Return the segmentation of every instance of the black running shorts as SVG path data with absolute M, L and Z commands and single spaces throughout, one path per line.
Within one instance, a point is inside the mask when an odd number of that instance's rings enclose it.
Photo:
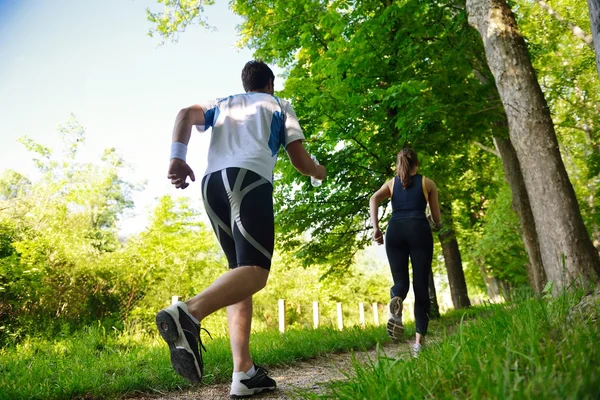
M 249 170 L 238 168 L 227 168 L 222 170 L 208 174 L 202 179 L 202 194 L 205 208 L 219 242 L 228 260 L 230 268 L 254 265 L 270 270 L 274 244 L 273 185 L 263 177 Z

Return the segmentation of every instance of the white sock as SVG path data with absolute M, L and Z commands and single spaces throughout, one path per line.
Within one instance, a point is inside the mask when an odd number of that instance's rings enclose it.
M 241 371 L 239 372 L 233 372 L 233 378 L 235 381 L 236 377 L 238 378 L 237 380 L 245 379 L 247 377 L 253 377 L 256 373 L 257 372 L 255 367 L 253 363 L 251 369 L 246 372 Z

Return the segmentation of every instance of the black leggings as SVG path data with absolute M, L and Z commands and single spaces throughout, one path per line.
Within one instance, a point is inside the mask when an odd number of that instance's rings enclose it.
M 428 287 L 431 270 L 433 251 L 433 238 L 428 221 L 424 219 L 403 219 L 401 220 L 391 220 L 386 230 L 385 244 L 394 284 L 391 289 L 390 294 L 392 298 L 397 296 L 404 300 L 407 295 L 410 283 L 409 279 L 408 262 L 410 257 L 413 270 L 413 283 L 415 298 L 414 310 L 417 333 L 425 335 L 428 327 L 430 306 Z

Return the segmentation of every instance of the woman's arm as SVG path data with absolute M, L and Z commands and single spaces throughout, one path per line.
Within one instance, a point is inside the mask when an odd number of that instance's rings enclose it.
M 383 235 L 379 227 L 378 213 L 378 209 L 381 202 L 391 196 L 390 189 L 387 182 L 376 192 L 371 196 L 369 204 L 370 206 L 370 214 L 372 223 L 374 230 L 374 234 L 373 238 L 378 244 L 383 244 Z
M 427 179 L 426 183 L 429 193 L 429 197 L 428 199 L 431 212 L 432 219 L 436 226 L 440 226 L 441 222 L 441 214 L 439 206 L 437 188 L 435 184 L 431 179 Z

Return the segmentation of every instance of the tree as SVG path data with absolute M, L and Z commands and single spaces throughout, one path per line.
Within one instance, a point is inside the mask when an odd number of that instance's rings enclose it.
M 510 137 L 520 162 L 540 241 L 540 249 L 547 277 L 555 282 L 557 288 L 567 287 L 571 282 L 576 281 L 585 286 L 600 279 L 600 260 L 583 223 L 573 188 L 569 180 L 561 158 L 555 131 L 546 101 L 537 80 L 524 41 L 517 28 L 514 16 L 504 0 L 467 0 L 470 23 L 478 30 L 483 40 L 487 58 L 508 117 Z
M 31 184 L 29 179 L 18 172 L 13 170 L 6 170 L 0 177 L 0 201 L 8 201 L 16 198 L 21 195 L 28 190 Z
M 428 290 L 430 302 L 430 317 L 433 319 L 439 318 L 440 316 L 439 306 L 437 298 L 437 294 L 435 284 L 433 270 L 430 275 L 429 280 Z
M 553 0 L 552 5 L 552 13 L 528 1 L 519 1 L 515 7 L 518 26 L 527 43 L 531 59 L 550 109 L 563 159 L 578 200 L 582 216 L 597 249 L 600 249 L 600 217 L 596 211 L 600 204 L 600 182 L 598 178 L 600 170 L 600 83 L 595 63 L 595 56 L 590 34 L 578 28 L 588 24 L 587 3 L 570 0 Z
M 60 153 L 27 138 L 21 140 L 31 154 L 41 176 L 33 183 L 18 173 L 10 172 L 4 175 L 2 191 L 8 193 L 0 203 L 0 224 L 10 232 L 10 250 L 0 260 L 0 282 L 3 282 L 0 298 L 11 310 L 5 322 L 10 326 L 43 330 L 52 330 L 57 324 L 55 319 L 61 317 L 63 322 L 79 323 L 111 315 L 119 303 L 110 282 L 113 271 L 104 268 L 98 259 L 103 254 L 115 251 L 119 245 L 116 222 L 124 210 L 131 207 L 130 192 L 135 186 L 120 178 L 120 171 L 124 164 L 112 149 L 107 151 L 100 163 L 80 162 L 76 156 L 85 139 L 85 132 L 82 126 L 73 118 L 59 128 L 63 146 Z
M 535 293 L 542 293 L 547 281 L 540 250 L 540 246 L 534 218 L 522 175 L 522 171 L 513 146 L 509 139 L 495 138 L 495 144 L 502 158 L 506 178 L 511 188 L 512 200 L 512 208 L 517 214 L 521 223 L 521 235 L 523 243 L 528 254 L 529 262 L 527 266 L 529 282 Z

